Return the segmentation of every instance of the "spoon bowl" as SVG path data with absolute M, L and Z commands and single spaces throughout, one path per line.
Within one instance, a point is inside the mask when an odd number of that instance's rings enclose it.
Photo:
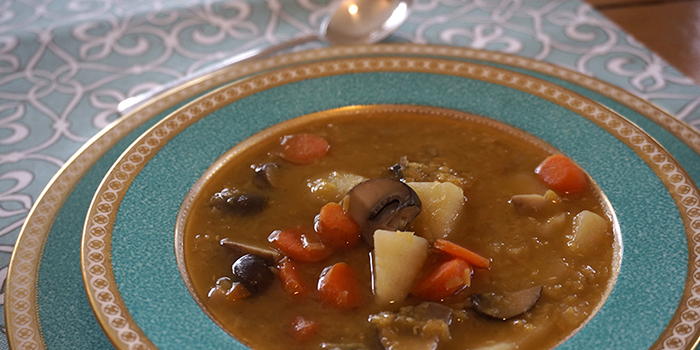
M 121 117 L 142 107 L 148 100 L 182 84 L 222 70 L 235 64 L 250 60 L 264 58 L 282 50 L 313 41 L 321 41 L 334 45 L 373 44 L 380 41 L 392 34 L 405 22 L 408 17 L 413 0 L 337 0 L 331 14 L 322 22 L 319 32 L 287 41 L 262 49 L 253 49 L 234 56 L 182 78 L 172 81 L 157 88 L 121 101 L 116 108 Z
M 379 42 L 393 33 L 406 21 L 413 0 L 350 0 L 341 2 L 331 16 L 327 17 L 321 26 L 319 38 L 333 45 L 367 44 Z

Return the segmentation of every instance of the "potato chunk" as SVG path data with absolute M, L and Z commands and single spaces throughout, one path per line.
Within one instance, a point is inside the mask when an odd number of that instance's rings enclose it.
M 318 199 L 328 202 L 337 202 L 353 187 L 366 179 L 365 177 L 349 173 L 332 171 L 328 174 L 317 179 L 312 179 L 307 182 L 307 186 Z
M 429 244 L 426 239 L 416 236 L 411 232 L 376 230 L 374 236 L 374 251 L 373 255 L 374 271 L 374 285 L 375 299 L 379 305 L 384 305 L 394 301 L 400 301 L 406 298 L 416 277 L 428 255 Z
M 601 243 L 608 233 L 608 222 L 598 214 L 585 210 L 576 215 L 573 221 L 573 233 L 570 237 L 568 244 L 572 249 L 582 252 L 592 249 Z
M 408 184 L 418 195 L 422 203 L 421 213 L 416 218 L 413 223 L 416 233 L 432 242 L 439 238 L 446 238 L 451 232 L 457 219 L 461 212 L 464 202 L 464 196 L 463 191 L 460 187 L 448 182 L 409 182 Z

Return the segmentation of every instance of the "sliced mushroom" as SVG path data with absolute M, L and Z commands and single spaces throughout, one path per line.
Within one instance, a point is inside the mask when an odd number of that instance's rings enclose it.
M 543 287 L 540 286 L 533 287 L 512 292 L 488 293 L 472 295 L 471 299 L 473 306 L 479 313 L 499 319 L 504 320 L 520 315 L 531 309 L 540 298 Z
M 254 180 L 254 184 L 259 188 L 265 189 L 277 187 L 280 166 L 275 163 L 266 163 L 261 165 L 254 168 L 255 174 Z
M 420 212 L 421 208 L 421 202 L 414 190 L 404 183 L 394 179 L 384 178 L 374 178 L 362 182 L 352 188 L 343 199 L 341 204 L 346 213 L 356 221 L 361 226 L 363 239 L 371 246 L 373 246 L 373 234 L 378 228 L 392 231 L 405 229 Z
M 547 199 L 544 196 L 536 194 L 523 194 L 512 196 L 510 200 L 517 212 L 524 215 L 532 216 L 541 209 L 547 203 Z
M 263 210 L 267 203 L 267 198 L 262 195 L 251 193 L 244 193 L 242 194 L 228 188 L 224 188 L 223 190 L 213 195 L 210 202 L 214 207 L 231 214 L 244 215 L 250 215 L 255 214 Z
M 249 254 L 254 254 L 264 258 L 269 261 L 275 263 L 279 261 L 283 256 L 277 251 L 273 249 L 262 247 L 260 247 L 248 244 L 233 241 L 227 238 L 225 238 L 220 241 L 221 245 L 229 248 L 242 255 Z

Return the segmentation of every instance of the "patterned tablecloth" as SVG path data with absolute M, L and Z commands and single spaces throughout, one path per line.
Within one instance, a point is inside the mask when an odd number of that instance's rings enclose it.
M 37 197 L 62 164 L 92 136 L 115 119 L 117 103 L 123 99 L 185 75 L 209 64 L 252 48 L 267 46 L 316 31 L 327 12 L 326 0 L 153 0 L 0 0 L 0 280 L 4 281 L 13 247 L 23 222 Z M 389 41 L 454 45 L 506 52 L 550 62 L 620 86 L 657 105 L 696 128 L 700 126 L 700 88 L 581 1 L 473 0 L 417 0 L 409 20 Z M 296 50 L 324 46 L 316 42 Z M 0 348 L 8 347 L 1 337 Z

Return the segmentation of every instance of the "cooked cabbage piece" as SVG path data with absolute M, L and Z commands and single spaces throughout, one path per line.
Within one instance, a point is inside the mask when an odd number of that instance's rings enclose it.
M 402 307 L 398 312 L 383 312 L 369 317 L 369 321 L 377 327 L 381 344 L 385 350 L 436 350 L 440 340 L 450 340 L 451 336 L 449 327 L 453 317 L 453 310 L 443 305 L 432 302 L 425 302 L 415 306 Z
M 318 199 L 328 202 L 337 202 L 353 187 L 361 182 L 366 181 L 365 177 L 349 173 L 333 171 L 317 179 L 312 179 L 307 182 L 307 186 Z
M 398 174 L 405 182 L 430 182 L 434 181 L 443 182 L 449 182 L 461 187 L 467 186 L 467 181 L 448 166 L 446 164 L 434 161 L 431 161 L 427 164 L 415 162 L 409 162 L 406 156 L 402 156 L 397 166 Z

